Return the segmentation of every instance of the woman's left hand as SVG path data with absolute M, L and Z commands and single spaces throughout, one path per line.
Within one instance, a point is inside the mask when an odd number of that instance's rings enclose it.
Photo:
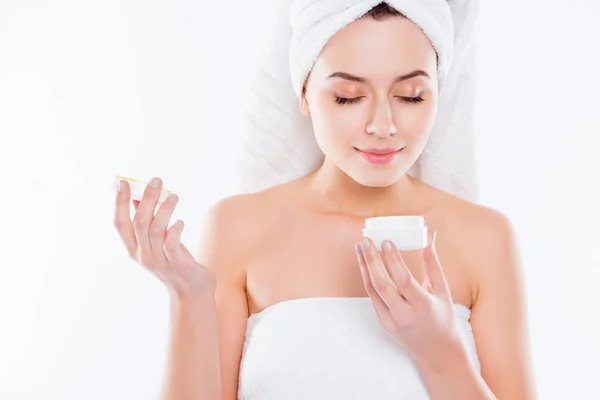
M 457 351 L 462 351 L 462 342 L 456 325 L 454 307 L 449 287 L 441 267 L 435 248 L 435 232 L 428 231 L 428 245 L 422 252 L 426 275 L 424 284 L 418 283 L 408 269 L 396 247 L 389 241 L 382 242 L 382 256 L 369 238 L 364 238 L 355 247 L 365 288 L 372 301 L 380 322 L 397 343 L 409 352 L 417 363 L 432 366 L 444 365 L 451 360 Z

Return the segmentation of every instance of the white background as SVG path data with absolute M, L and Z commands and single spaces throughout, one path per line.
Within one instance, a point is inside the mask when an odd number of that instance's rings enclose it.
M 149 274 L 129 260 L 112 225 L 113 195 L 108 188 L 115 173 L 146 179 L 157 174 L 182 198 L 175 215 L 188 223 L 183 240 L 194 252 L 203 211 L 213 202 L 227 195 L 231 176 L 230 151 L 256 51 L 269 35 L 271 2 L 133 1 L 48 1 L 2 0 L 0 7 L 0 155 L 2 227 L 0 245 L 0 399 L 155 399 L 162 375 L 167 335 L 168 299 L 165 289 Z M 534 366 L 542 399 L 600 398 L 597 383 L 600 328 L 597 307 L 600 303 L 599 204 L 600 84 L 598 46 L 600 35 L 600 6 L 594 1 L 505 0 L 488 2 L 482 6 L 479 53 L 478 152 L 482 203 L 500 210 L 510 217 L 519 233 L 529 293 Z

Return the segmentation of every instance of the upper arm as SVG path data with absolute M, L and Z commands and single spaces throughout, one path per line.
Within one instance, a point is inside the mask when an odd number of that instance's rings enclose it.
M 219 351 L 222 392 L 224 400 L 237 400 L 238 377 L 247 320 L 249 315 L 245 288 L 244 247 L 249 242 L 248 231 L 245 227 L 242 211 L 244 200 L 243 196 L 234 196 L 221 200 L 213 205 L 206 216 L 201 236 L 198 261 L 212 271 L 216 279 L 216 287 L 215 298 L 217 307 Z
M 471 249 L 475 256 L 478 286 L 476 299 L 472 308 L 471 321 L 483 378 L 497 398 L 515 400 L 536 398 L 536 391 L 530 356 L 528 317 L 524 277 L 521 265 L 519 252 L 514 232 L 508 219 L 498 212 L 486 209 L 482 218 L 478 218 L 480 226 L 472 240 Z

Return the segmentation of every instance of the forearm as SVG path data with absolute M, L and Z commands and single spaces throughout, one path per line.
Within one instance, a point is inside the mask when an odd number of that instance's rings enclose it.
M 161 400 L 196 400 L 200 399 L 213 400 L 221 400 L 221 387 L 219 367 L 218 334 L 216 308 L 214 296 L 214 291 L 210 290 L 198 298 L 181 300 L 171 296 L 170 313 L 170 337 L 168 355 L 161 396 Z
M 425 361 L 415 360 L 422 379 L 430 397 L 433 400 L 459 399 L 470 400 L 496 400 L 496 398 L 487 385 L 481 376 L 470 362 L 466 350 L 461 346 L 456 345 L 456 348 L 451 350 L 445 360 L 439 360 L 434 363 Z

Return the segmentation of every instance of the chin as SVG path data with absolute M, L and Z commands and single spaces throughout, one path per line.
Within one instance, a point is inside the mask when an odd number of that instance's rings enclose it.
M 362 185 L 367 187 L 380 188 L 388 187 L 393 185 L 399 181 L 402 175 L 398 173 L 379 173 L 373 172 L 369 173 L 365 171 L 362 171 L 358 173 L 350 174 L 350 175 L 356 182 Z

